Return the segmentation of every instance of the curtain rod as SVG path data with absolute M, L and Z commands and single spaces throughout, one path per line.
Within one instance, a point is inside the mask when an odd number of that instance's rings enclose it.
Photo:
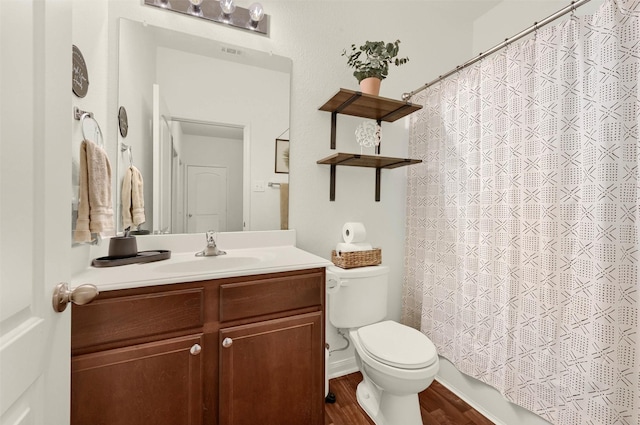
M 526 36 L 544 26 L 568 13 L 575 11 L 575 9 L 587 3 L 592 0 L 577 0 L 571 2 L 571 4 L 558 11 L 539 22 L 535 22 L 532 26 L 509 38 L 485 52 L 481 53 L 477 56 L 460 65 L 430 82 L 413 91 L 407 93 L 403 93 L 402 99 L 407 102 L 412 96 L 426 89 L 432 85 L 469 66 L 494 53 L 514 42 Z

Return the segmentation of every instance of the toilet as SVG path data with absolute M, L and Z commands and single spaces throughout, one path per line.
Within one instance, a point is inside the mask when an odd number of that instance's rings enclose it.
M 429 338 L 417 330 L 390 320 L 385 320 L 387 313 L 387 290 L 389 269 L 385 266 L 375 266 L 346 269 L 329 266 L 326 275 L 329 320 L 335 328 L 346 329 L 355 350 L 356 363 L 364 378 L 357 388 L 357 401 L 376 425 L 423 425 L 420 412 L 418 394 L 430 385 L 438 372 L 439 364 L 436 348 Z

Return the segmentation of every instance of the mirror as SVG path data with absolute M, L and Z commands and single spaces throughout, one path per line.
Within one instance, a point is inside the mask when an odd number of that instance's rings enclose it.
M 118 134 L 119 145 L 131 148 L 120 151 L 117 163 L 118 231 L 122 232 L 122 179 L 131 164 L 139 170 L 143 180 L 145 221 L 139 229 L 155 233 L 189 233 L 207 231 L 275 230 L 288 228 L 288 142 L 284 153 L 282 140 L 289 140 L 290 94 L 292 61 L 287 58 L 120 18 L 119 51 L 118 106 L 124 109 L 127 119 L 125 136 Z

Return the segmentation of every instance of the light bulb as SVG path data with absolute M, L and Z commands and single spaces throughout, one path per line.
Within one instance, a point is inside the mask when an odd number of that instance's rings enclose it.
M 251 20 L 254 24 L 257 24 L 264 16 L 264 10 L 261 4 L 259 3 L 254 3 L 249 6 L 249 12 Z
M 203 16 L 203 11 L 202 13 L 201 5 L 203 2 L 203 0 L 189 0 L 190 5 L 188 9 L 189 13 L 195 16 Z
M 220 0 L 220 6 L 223 13 L 223 14 L 228 15 L 232 14 L 235 10 L 236 6 L 233 0 Z

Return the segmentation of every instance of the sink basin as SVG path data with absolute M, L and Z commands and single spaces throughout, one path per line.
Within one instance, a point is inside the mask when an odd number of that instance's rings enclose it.
M 203 272 L 215 272 L 223 270 L 234 269 L 248 266 L 262 261 L 262 258 L 249 256 L 232 256 L 222 255 L 224 256 L 204 257 L 200 257 L 195 259 L 172 263 L 159 264 L 155 267 L 155 271 L 167 273 L 183 273 L 185 274 Z

